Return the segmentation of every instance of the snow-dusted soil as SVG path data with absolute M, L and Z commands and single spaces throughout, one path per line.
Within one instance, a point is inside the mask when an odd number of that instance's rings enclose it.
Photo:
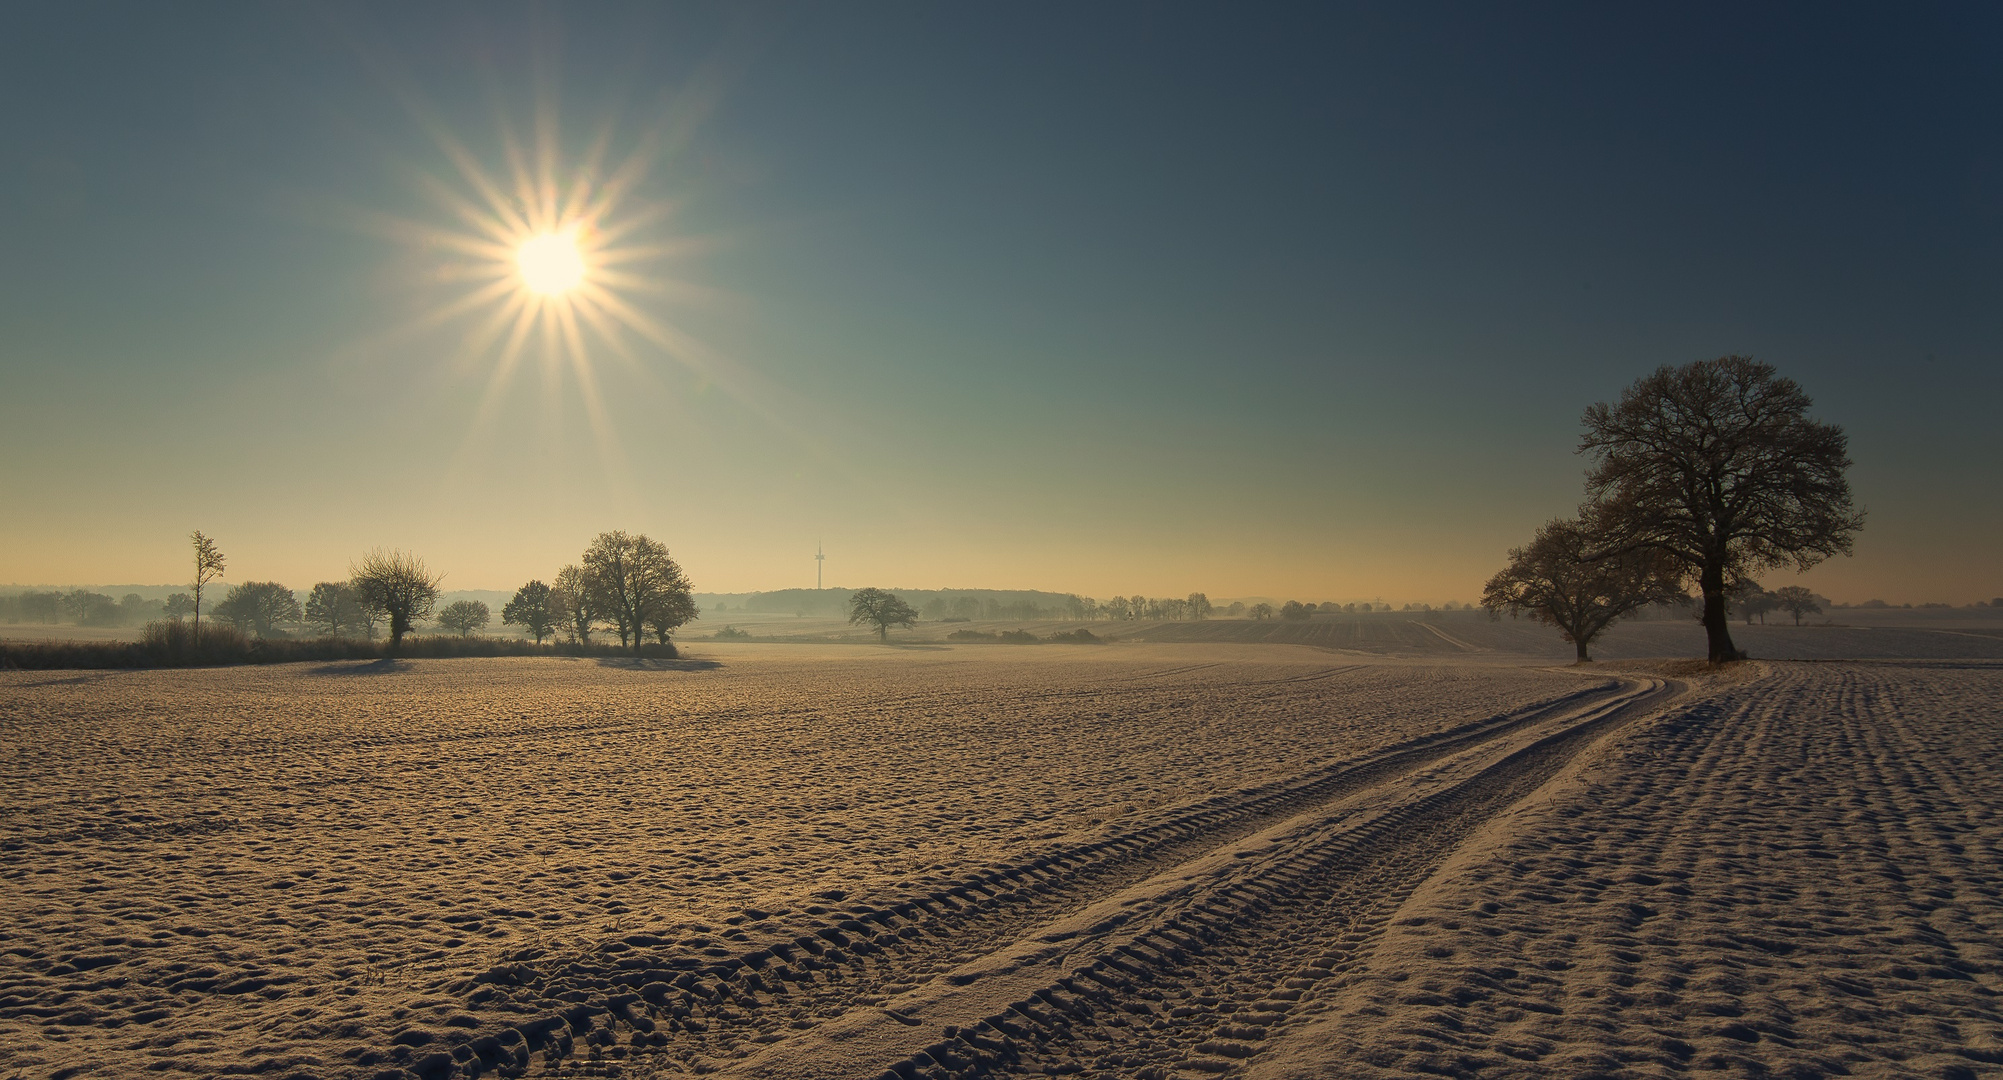
M 713 666 L 478 659 L 189 672 L 0 674 L 0 1064 L 23 1075 L 526 1076 L 963 1077 L 991 1076 L 1664 1075 L 1715 1069 L 1750 1075 L 1975 1075 L 2003 1064 L 2002 785 L 1993 766 L 2003 665 L 1745 664 L 1722 676 L 1660 663 L 1573 671 L 1357 657 L 1288 646 L 1130 645 L 1022 648 L 716 647 Z
M 1054 647 L 1029 651 L 744 646 L 713 651 L 721 666 L 506 659 L 182 671 L 0 674 L 0 1076 L 180 1074 L 365 1075 L 414 1064 L 436 1074 L 457 1055 L 490 1068 L 588 1062 L 604 1037 L 631 1051 L 634 1026 L 606 1027 L 608 1002 L 663 984 L 729 985 L 732 995 L 647 992 L 657 1059 L 720 1062 L 871 1003 L 1008 942 L 1023 929 L 1240 834 L 1308 799 L 1281 789 L 1346 759 L 1605 682 L 1540 671 L 1356 664 L 1310 650 L 1186 646 Z M 920 929 L 894 914 L 792 963 L 766 962 L 763 994 L 726 975 L 765 948 L 978 881 Z
M 1259 1078 L 1327 1076 L 1332 1062 L 1347 1076 L 1843 1076 L 1971 1077 L 2003 1073 L 2003 779 L 1996 750 L 2003 740 L 2003 666 L 1779 664 L 1636 729 L 1479 836 L 1383 923 L 1367 955 L 1340 979 L 1318 984 L 1312 1009 L 1247 1072 Z

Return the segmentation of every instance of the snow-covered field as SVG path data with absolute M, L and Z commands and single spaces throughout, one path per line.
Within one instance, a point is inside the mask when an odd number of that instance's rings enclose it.
M 189 671 L 0 673 L 0 1077 L 257 1074 L 337 1077 L 519 1075 L 965 1076 L 1064 1073 L 1105 1076 L 1670 1072 L 1709 1067 L 1954 1073 L 2002 1064 L 1998 785 L 1992 767 L 2003 665 L 1747 664 L 1724 678 L 1663 664 L 1545 670 L 1500 657 L 1376 658 L 1286 645 L 1126 644 L 1098 647 L 703 646 L 692 661 L 454 660 Z

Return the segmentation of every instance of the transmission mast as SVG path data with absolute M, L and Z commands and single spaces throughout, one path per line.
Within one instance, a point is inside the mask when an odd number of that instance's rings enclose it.
M 820 543 L 817 539 L 817 553 L 815 557 L 817 562 L 816 575 L 816 588 L 817 592 L 822 590 L 822 572 L 824 568 L 825 555 Z

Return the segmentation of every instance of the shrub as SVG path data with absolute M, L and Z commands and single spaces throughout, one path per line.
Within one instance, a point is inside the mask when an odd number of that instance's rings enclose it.
M 436 636 L 407 638 L 399 652 L 386 642 L 330 637 L 302 640 L 252 639 L 230 627 L 203 623 L 198 642 L 189 623 L 172 619 L 147 624 L 140 642 L 0 642 L 0 669 L 88 669 L 215 666 L 337 660 L 371 660 L 395 655 L 423 658 L 527 656 L 634 656 L 630 648 L 574 643 L 537 644 L 521 639 L 469 638 Z M 643 658 L 670 659 L 680 655 L 674 646 L 649 643 L 637 654 Z
M 1054 633 L 1046 640 L 1055 643 L 1101 644 L 1103 640 L 1086 629 L 1081 627 L 1067 633 L 1063 632 Z
M 949 641 L 997 641 L 997 635 L 993 633 L 967 629 L 955 630 L 946 636 Z

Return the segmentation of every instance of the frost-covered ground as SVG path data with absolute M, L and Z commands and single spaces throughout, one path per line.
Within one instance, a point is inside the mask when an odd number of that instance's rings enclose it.
M 716 956 L 839 911 L 1101 836 L 1213 795 L 1294 775 L 1365 750 L 1576 689 L 1577 678 L 1533 671 L 1352 665 L 1308 650 L 1217 650 L 1190 646 L 906 651 L 842 647 L 738 646 L 716 667 L 499 659 L 182 671 L 0 674 L 0 1062 L 31 1074 L 131 1075 L 150 1066 L 207 1075 L 229 1067 L 369 1074 L 490 1023 L 460 981 L 532 952 L 541 964 L 635 938 L 664 963 Z
M 1099 647 L 717 646 L 675 665 L 508 659 L 150 672 L 0 673 L 0 1075 L 474 1076 L 479 1075 L 985 1076 L 1662 1075 L 1713 1069 L 1745 1074 L 1975 1075 L 2002 1065 L 2003 802 L 1993 763 L 2003 667 L 1982 662 L 1744 665 L 1723 676 L 1665 663 L 1549 671 L 1514 663 L 1399 659 L 1275 645 L 1123 644 Z
M 1251 1072 L 1258 1077 L 1322 1077 L 1333 1061 L 1349 1076 L 1741 1075 L 1970 1077 L 2003 1073 L 2003 777 L 1997 767 L 2003 729 L 2003 665 L 1778 664 L 1633 732 L 1471 845 L 1396 913 L 1365 970 L 1321 994 L 1315 1018 Z

